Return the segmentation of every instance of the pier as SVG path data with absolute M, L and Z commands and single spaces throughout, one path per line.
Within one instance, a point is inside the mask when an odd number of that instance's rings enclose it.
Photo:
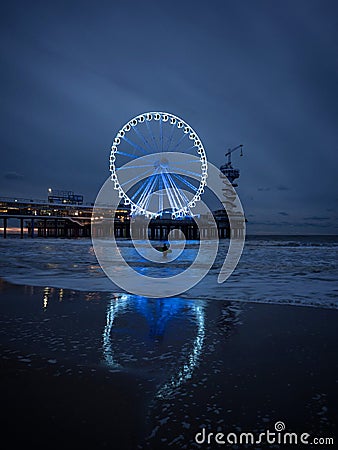
M 189 216 L 181 217 L 176 215 L 177 208 L 172 208 L 171 214 L 161 207 L 161 216 L 146 221 L 145 208 L 141 209 L 144 215 L 131 215 L 130 200 L 128 205 L 102 205 L 94 210 L 94 203 L 83 204 L 83 196 L 76 194 L 72 191 L 62 191 L 49 188 L 47 200 L 36 200 L 29 198 L 20 198 L 0 197 L 0 225 L 2 223 L 2 237 L 6 238 L 10 229 L 8 221 L 19 220 L 19 226 L 16 233 L 22 238 L 26 237 L 59 238 L 91 238 L 92 223 L 96 222 L 93 231 L 96 237 L 107 237 L 113 234 L 117 238 L 131 239 L 131 227 L 133 227 L 133 235 L 136 239 L 167 240 L 171 231 L 174 238 L 179 238 L 179 229 L 187 240 L 236 238 L 243 239 L 245 232 L 245 220 L 242 214 L 238 211 L 236 203 L 236 192 L 229 185 L 229 181 L 233 187 L 238 187 L 237 180 L 240 175 L 240 170 L 232 167 L 231 156 L 235 151 L 240 150 L 240 155 L 243 155 L 242 144 L 226 151 L 227 162 L 220 167 L 220 177 L 224 184 L 222 204 L 224 208 L 213 212 L 210 216 Z M 144 188 L 143 193 L 149 195 L 148 185 Z M 179 189 L 176 185 L 176 199 L 178 199 Z M 228 216 L 226 210 L 231 216 L 231 228 Z M 171 204 L 174 197 L 169 195 Z M 140 203 L 143 207 L 144 197 Z M 138 226 L 133 226 L 136 221 Z M 115 175 L 115 184 L 117 179 Z
M 27 237 L 32 238 L 91 238 L 91 223 L 94 219 L 98 224 L 102 223 L 102 233 L 107 225 L 102 217 L 93 217 L 93 204 L 56 203 L 44 200 L 38 200 L 23 198 L 0 197 L 0 218 L 2 226 L 2 237 L 7 238 L 11 229 L 9 222 L 15 220 L 20 225 L 16 229 L 16 234 L 21 238 Z M 148 226 L 138 227 L 137 232 L 137 238 L 143 239 L 147 236 L 153 240 L 167 239 L 169 232 L 176 229 L 183 231 L 187 239 L 216 238 L 215 231 L 210 228 L 207 217 L 199 220 L 200 228 L 193 218 L 173 219 L 166 217 L 151 220 Z M 114 228 L 114 234 L 116 238 L 130 238 L 130 221 L 134 220 L 130 215 L 130 210 L 126 207 L 119 207 L 115 213 Z M 230 228 L 226 214 L 215 211 L 214 216 L 218 231 L 218 237 L 222 239 L 230 237 Z M 243 232 L 243 223 L 239 223 L 237 229 L 232 231 L 234 237 L 239 237 Z M 114 210 L 110 207 L 103 207 L 105 211 L 105 217 L 112 216 Z M 101 233 L 99 225 L 96 232 Z
M 7 238 L 9 227 L 9 220 L 16 219 L 19 223 L 19 234 L 22 239 L 25 235 L 32 238 L 37 237 L 90 237 L 90 229 L 92 213 L 92 206 L 87 205 L 69 204 L 57 204 L 42 200 L 37 200 L 22 198 L 18 198 L 0 197 L 0 218 L 2 221 L 2 231 L 3 238 Z

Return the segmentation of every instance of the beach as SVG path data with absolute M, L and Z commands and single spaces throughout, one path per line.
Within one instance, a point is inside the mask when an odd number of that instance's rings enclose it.
M 201 431 L 230 433 L 274 431 L 275 422 L 284 422 L 287 431 L 298 433 L 308 432 L 311 437 L 337 438 L 338 370 L 337 352 L 338 348 L 337 309 L 215 300 L 167 299 L 140 299 L 126 295 L 17 285 L 1 281 L 1 393 L 3 412 L 3 441 L 11 443 L 11 448 L 21 448 L 23 444 L 33 448 L 108 448 L 112 449 L 219 448 L 261 448 L 265 445 L 195 443 L 195 435 Z M 292 446 L 275 443 L 272 448 L 296 448 Z

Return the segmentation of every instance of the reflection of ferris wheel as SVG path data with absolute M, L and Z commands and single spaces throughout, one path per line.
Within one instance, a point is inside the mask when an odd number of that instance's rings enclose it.
M 177 372 L 170 377 L 170 379 L 161 386 L 156 394 L 156 397 L 163 398 L 168 398 L 174 391 L 177 388 L 191 378 L 198 364 L 203 348 L 205 336 L 205 310 L 204 301 L 199 300 L 193 301 L 185 300 L 181 298 L 167 298 L 161 299 L 161 302 L 155 304 L 155 312 L 153 307 L 154 305 L 150 300 L 144 297 L 130 296 L 125 294 L 112 298 L 107 308 L 107 318 L 103 333 L 103 352 L 106 363 L 113 369 L 120 369 L 124 366 L 116 360 L 116 351 L 112 335 L 116 319 L 121 315 L 132 312 L 141 313 L 151 325 L 151 330 L 157 332 L 150 335 L 154 338 L 164 335 L 166 324 L 170 318 L 174 318 L 183 311 L 185 312 L 189 311 L 188 316 L 192 313 L 192 317 L 197 326 L 196 335 L 192 341 L 192 348 L 186 347 L 182 348 L 183 363 L 177 367 Z M 153 360 L 161 361 L 161 355 L 150 358 Z M 133 351 L 129 341 L 128 346 L 128 352 Z M 154 317 L 154 312 L 158 313 L 158 317 Z M 134 361 L 138 358 L 136 353 L 134 356 Z M 137 346 L 138 351 L 141 347 Z M 128 364 L 132 361 L 129 359 Z M 142 367 L 146 368 L 146 364 Z
M 124 125 L 117 134 L 111 147 L 110 164 L 111 177 L 114 183 L 114 187 L 119 191 L 119 196 L 126 205 L 130 205 L 132 214 L 142 214 L 152 217 L 161 216 L 164 211 L 170 212 L 174 218 L 192 214 L 189 208 L 193 208 L 203 192 L 207 176 L 207 160 L 203 145 L 196 132 L 183 120 L 169 113 L 159 112 L 149 112 L 137 116 Z M 192 158 L 187 168 L 187 162 L 180 160 L 179 153 L 191 154 Z

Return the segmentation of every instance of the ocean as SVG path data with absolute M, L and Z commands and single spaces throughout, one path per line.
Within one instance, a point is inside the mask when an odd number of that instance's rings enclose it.
M 217 284 L 217 277 L 227 252 L 228 240 L 221 241 L 216 260 L 207 276 L 199 283 L 188 291 L 182 294 L 181 298 L 201 300 L 229 300 L 249 302 L 287 304 L 338 309 L 338 269 L 337 265 L 338 247 L 338 236 L 249 236 L 246 240 L 244 250 L 237 268 L 224 284 Z M 121 289 L 116 286 L 106 276 L 98 263 L 90 239 L 71 240 L 51 239 L 27 239 L 10 238 L 0 240 L 0 277 L 11 283 L 37 286 L 63 288 L 81 291 L 122 293 Z M 158 264 L 145 261 L 133 248 L 131 241 L 121 240 L 118 244 L 124 257 L 134 269 L 150 276 L 170 276 L 186 269 L 195 258 L 198 248 L 198 241 L 188 241 L 185 249 L 177 259 L 159 268 Z

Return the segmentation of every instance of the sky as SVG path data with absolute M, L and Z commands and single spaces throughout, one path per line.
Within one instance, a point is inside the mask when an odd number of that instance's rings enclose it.
M 1 135 L 0 196 L 47 198 L 47 188 L 71 190 L 84 195 L 87 202 L 94 201 L 101 186 L 109 175 L 109 157 L 111 142 L 122 125 L 136 115 L 148 111 L 168 111 L 181 117 L 197 131 L 205 147 L 208 160 L 218 167 L 225 162 L 224 154 L 227 149 L 243 143 L 243 158 L 236 151 L 231 161 L 241 170 L 238 191 L 248 222 L 248 233 L 253 234 L 338 234 L 337 218 L 338 180 L 337 174 L 338 148 L 337 128 L 338 120 L 338 3 L 329 0 L 237 1 L 114 1 L 40 1 L 21 2 L 13 0 L 2 6 L 0 35 Z

